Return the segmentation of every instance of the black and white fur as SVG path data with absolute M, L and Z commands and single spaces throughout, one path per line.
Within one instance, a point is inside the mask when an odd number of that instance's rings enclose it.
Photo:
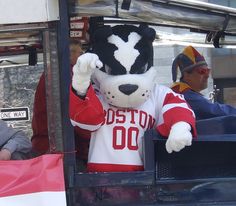
M 94 38 L 92 52 L 98 55 L 103 64 L 103 68 L 95 70 L 93 77 L 93 81 L 98 85 L 99 90 L 105 97 L 108 103 L 116 107 L 131 108 L 136 108 L 145 102 L 149 97 L 155 82 L 156 71 L 153 67 L 153 50 L 152 43 L 155 37 L 155 30 L 146 26 L 142 25 L 138 27 L 130 25 L 118 25 L 113 27 L 104 27 L 96 31 Z

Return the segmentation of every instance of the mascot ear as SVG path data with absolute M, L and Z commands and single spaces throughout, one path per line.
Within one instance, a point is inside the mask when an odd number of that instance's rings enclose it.
M 148 25 L 146 24 L 140 24 L 139 28 L 141 36 L 142 36 L 146 39 L 151 42 L 153 42 L 156 36 L 156 31 L 152 28 L 148 27 Z
M 111 34 L 112 36 L 112 30 L 111 26 L 104 26 L 102 27 L 97 29 L 94 34 L 93 38 L 93 42 L 97 43 L 99 42 L 103 42 L 107 41 L 107 39 Z

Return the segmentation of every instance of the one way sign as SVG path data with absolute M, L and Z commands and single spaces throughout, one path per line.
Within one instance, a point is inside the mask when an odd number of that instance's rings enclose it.
M 29 108 L 27 107 L 19 107 L 15 108 L 1 108 L 0 111 L 0 119 L 4 120 L 5 121 L 28 121 L 29 119 Z

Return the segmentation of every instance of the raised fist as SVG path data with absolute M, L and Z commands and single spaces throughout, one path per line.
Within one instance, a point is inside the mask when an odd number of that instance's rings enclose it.
M 78 95 L 84 96 L 85 95 L 90 84 L 90 82 L 91 76 L 96 68 L 98 69 L 102 67 L 103 64 L 102 63 L 99 59 L 97 55 L 92 53 L 85 53 L 78 58 L 76 63 L 73 67 L 72 86 L 74 88 Z
M 171 128 L 169 136 L 166 142 L 166 149 L 168 153 L 172 153 L 173 151 L 178 152 L 184 148 L 186 146 L 190 146 L 192 143 L 192 138 L 191 127 L 188 123 L 181 121 L 183 122 L 178 122 L 174 124 Z

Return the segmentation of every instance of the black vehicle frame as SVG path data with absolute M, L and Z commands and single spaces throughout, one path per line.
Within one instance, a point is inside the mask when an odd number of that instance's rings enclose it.
M 225 205 L 236 205 L 236 161 L 234 149 L 236 146 L 236 131 L 230 130 L 229 134 L 224 134 L 216 133 L 204 135 L 204 131 L 193 144 L 192 147 L 185 150 L 177 154 L 173 154 L 169 155 L 164 148 L 165 139 L 157 134 L 153 131 L 148 131 L 145 135 L 144 141 L 145 149 L 145 171 L 140 172 L 118 173 L 81 173 L 77 171 L 74 138 L 73 129 L 70 123 L 68 109 L 70 79 L 69 68 L 69 51 L 68 47 L 69 37 L 69 2 L 65 0 L 59 0 L 60 14 L 60 21 L 48 23 L 42 31 L 44 39 L 45 67 L 46 75 L 47 97 L 47 108 L 49 112 L 48 116 L 51 147 L 51 152 L 64 152 L 64 162 L 67 198 L 68 206 L 81 205 Z M 212 124 L 207 122 L 198 124 L 201 131 L 201 125 Z M 217 122 L 224 121 L 226 119 L 221 119 Z M 125 4 L 131 1 L 124 1 Z

